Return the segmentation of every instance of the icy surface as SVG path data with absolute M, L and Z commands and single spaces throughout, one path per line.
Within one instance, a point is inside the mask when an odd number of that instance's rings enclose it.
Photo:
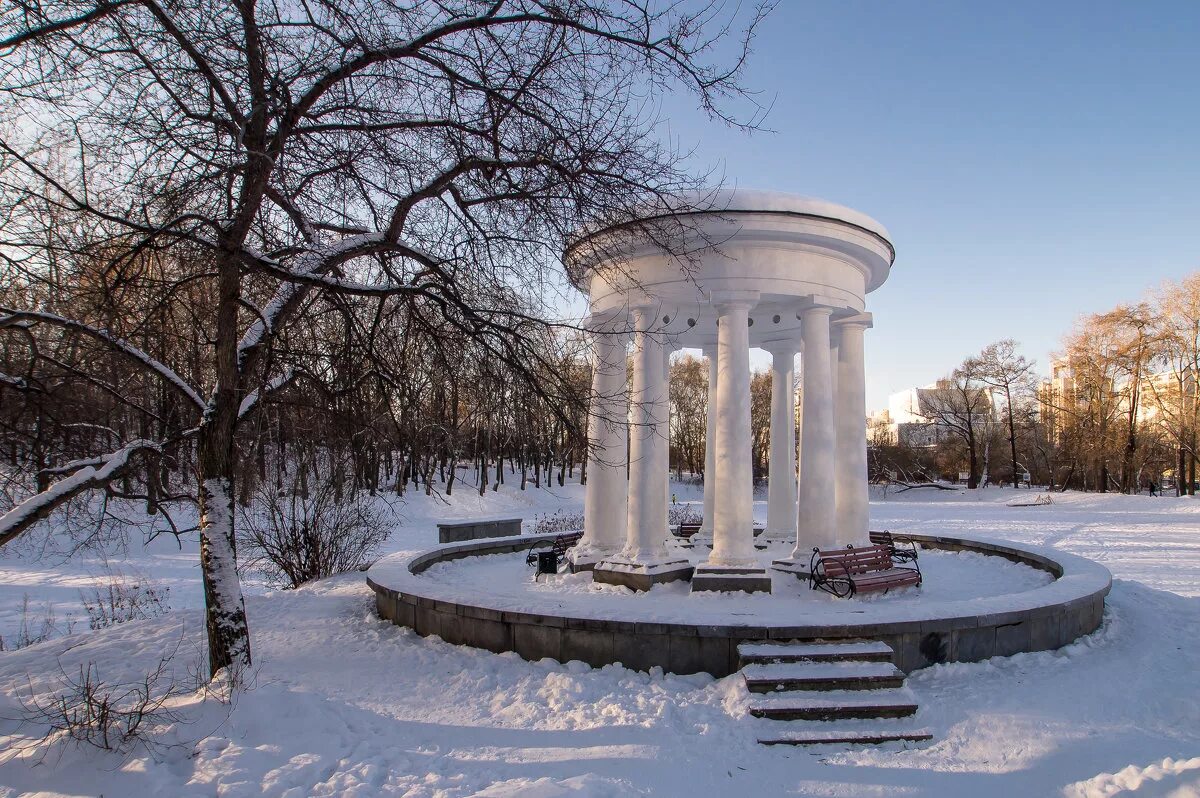
M 894 729 L 929 728 L 935 739 L 922 747 L 808 751 L 758 746 L 757 737 L 780 733 L 790 725 L 747 718 L 750 698 L 739 676 L 718 680 L 545 662 L 531 663 L 422 638 L 374 618 L 372 595 L 358 572 L 294 591 L 269 593 L 255 580 L 246 580 L 247 607 L 257 668 L 250 688 L 231 705 L 196 694 L 178 707 L 184 720 L 163 734 L 157 751 L 137 750 L 126 759 L 92 749 L 57 749 L 44 758 L 17 748 L 40 730 L 16 723 L 18 694 L 46 687 L 91 660 L 107 679 L 136 678 L 174 648 L 181 679 L 203 659 L 200 583 L 193 540 L 180 552 L 169 538 L 63 561 L 35 546 L 0 551 L 0 634 L 12 634 L 23 594 L 80 618 L 78 592 L 113 566 L 146 572 L 171 587 L 172 614 L 93 633 L 85 631 L 0 656 L 0 796 L 314 796 L 672 796 L 763 795 L 878 796 L 1191 796 L 1200 792 L 1200 501 L 1188 499 L 1055 494 L 1052 507 L 1005 507 L 1015 491 L 990 489 L 976 494 L 908 494 L 871 503 L 873 526 L 898 532 L 988 536 L 1072 552 L 1104 562 L 1115 578 L 1102 630 L 1059 651 L 934 667 L 912 674 L 906 683 L 922 708 L 915 718 L 895 722 Z M 579 486 L 523 493 L 507 488 L 481 499 L 466 486 L 447 503 L 418 494 L 397 507 L 393 550 L 427 549 L 436 542 L 434 519 L 534 515 L 581 503 Z M 698 488 L 674 486 L 681 499 L 700 500 Z

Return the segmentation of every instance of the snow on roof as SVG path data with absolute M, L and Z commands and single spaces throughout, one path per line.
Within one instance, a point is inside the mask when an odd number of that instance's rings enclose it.
M 882 224 L 865 214 L 842 205 L 819 198 L 773 191 L 737 188 L 724 188 L 682 196 L 680 201 L 689 207 L 719 211 L 759 211 L 796 213 L 831 218 L 854 224 L 891 241 L 890 233 Z

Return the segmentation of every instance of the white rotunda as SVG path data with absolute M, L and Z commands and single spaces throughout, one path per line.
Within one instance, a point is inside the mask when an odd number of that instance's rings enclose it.
M 865 296 L 886 281 L 895 255 L 886 228 L 862 213 L 822 200 L 778 193 L 735 189 L 718 191 L 683 211 L 655 216 L 636 225 L 599 229 L 573 242 L 565 258 L 575 285 L 589 295 L 596 359 L 590 416 L 584 537 L 570 554 L 574 569 L 593 569 L 593 579 L 643 590 L 658 582 L 692 578 L 692 590 L 770 590 L 770 578 L 755 548 L 752 509 L 749 349 L 756 346 L 772 354 L 772 395 L 766 540 L 795 540 L 792 556 L 774 560 L 773 567 L 805 574 L 812 549 L 867 542 L 868 513 L 863 332 L 872 326 Z M 668 363 L 672 350 L 698 347 L 710 361 L 703 524 L 694 541 L 713 546 L 706 561 L 694 567 L 668 544 Z M 794 362 L 802 356 L 802 407 L 799 463 L 795 462 Z M 632 381 L 627 387 L 626 352 L 632 338 Z

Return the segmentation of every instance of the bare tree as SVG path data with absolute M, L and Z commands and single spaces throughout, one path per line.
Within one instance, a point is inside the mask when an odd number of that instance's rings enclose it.
M 703 472 L 704 465 L 707 428 L 708 388 L 708 363 L 704 360 L 685 355 L 671 365 L 670 384 L 671 418 L 672 424 L 671 441 L 677 472 L 681 477 L 684 470 L 694 474 Z
M 752 474 L 755 483 L 760 482 L 769 471 L 770 426 L 771 412 L 772 373 L 769 369 L 752 373 L 750 385 L 751 447 Z
M 986 346 L 970 367 L 977 375 L 979 381 L 1001 395 L 1004 402 L 1004 418 L 1007 429 L 1007 440 L 1009 445 L 1013 487 L 1019 487 L 1021 469 L 1018 462 L 1017 437 L 1017 421 L 1024 417 L 1023 409 L 1032 397 L 1034 363 L 1016 352 L 1017 344 L 1013 339 L 1005 339 Z
M 1063 358 L 1069 364 L 1071 389 L 1062 399 L 1061 414 L 1070 425 L 1063 440 L 1086 465 L 1094 487 L 1103 492 L 1113 486 L 1125 492 L 1135 490 L 1141 462 L 1150 450 L 1142 446 L 1141 421 L 1143 417 L 1142 400 L 1152 353 L 1152 318 L 1147 305 L 1120 306 L 1107 313 L 1093 314 L 1080 319 L 1065 340 Z M 1120 458 L 1119 478 L 1113 476 L 1110 461 Z
M 114 483 L 142 457 L 161 457 L 183 442 L 194 451 L 211 672 L 250 663 L 249 632 L 235 563 L 234 508 L 238 432 L 269 397 L 307 380 L 320 385 L 337 377 L 337 365 L 292 347 L 308 315 L 341 308 L 348 336 L 373 353 L 374 334 L 400 303 L 414 308 L 416 320 L 473 340 L 478 350 L 548 397 L 561 391 L 540 346 L 539 296 L 560 278 L 556 265 L 567 235 L 582 226 L 627 221 L 698 185 L 655 131 L 654 94 L 683 84 L 714 117 L 734 121 L 722 108 L 744 95 L 737 80 L 752 32 L 766 8 L 752 8 L 740 28 L 721 18 L 720 5 L 521 0 L 421 2 L 347 0 L 334 4 L 186 3 L 56 0 L 8 5 L 0 18 L 0 117 L 8 122 L 0 143 L 0 211 L 6 220 L 0 251 L 22 290 L 4 294 L 0 322 L 33 364 L 44 363 L 59 346 L 102 348 L 170 394 L 169 415 L 154 414 L 155 435 L 114 441 L 107 453 L 54 467 L 56 481 L 0 518 L 0 545 L 12 539 L 73 494 Z M 85 253 L 102 272 L 161 266 L 161 279 L 138 278 L 146 317 L 173 316 L 197 347 L 155 355 L 137 318 L 73 316 L 80 287 L 60 267 Z M 85 360 L 61 361 L 77 376 L 121 393 Z M 373 305 L 372 329 L 355 329 L 355 319 Z M 709 63 L 715 51 L 733 53 L 729 65 Z M 719 40 L 738 29 L 736 47 L 722 48 Z
M 939 381 L 933 389 L 928 390 L 920 412 L 938 427 L 965 445 L 968 465 L 968 489 L 974 489 L 979 486 L 981 474 L 980 466 L 982 451 L 986 447 L 993 408 L 990 391 L 981 380 L 978 360 L 969 357 L 947 377 Z
M 1159 422 L 1175 443 L 1175 480 L 1178 493 L 1195 494 L 1198 422 L 1200 418 L 1200 398 L 1197 377 L 1200 373 L 1200 273 L 1195 273 L 1179 281 L 1165 283 L 1155 296 L 1156 318 L 1154 364 L 1170 376 L 1169 384 L 1151 379 L 1149 386 Z
M 1151 310 L 1145 302 L 1134 305 L 1121 305 L 1096 319 L 1097 324 L 1112 330 L 1110 336 L 1116 345 L 1111 354 L 1118 371 L 1123 398 L 1123 413 L 1125 424 L 1122 450 L 1120 488 L 1122 492 L 1135 493 L 1138 489 L 1140 429 L 1142 416 L 1143 392 L 1146 385 L 1153 350 L 1151 337 L 1154 321 Z

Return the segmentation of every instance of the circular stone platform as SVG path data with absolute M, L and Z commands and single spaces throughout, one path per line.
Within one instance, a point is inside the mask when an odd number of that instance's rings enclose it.
M 491 567 L 460 563 L 461 569 L 438 564 L 484 555 L 509 555 L 495 558 L 497 568 L 537 543 L 548 544 L 555 535 L 514 537 L 445 545 L 423 552 L 400 552 L 381 559 L 367 572 L 380 616 L 424 635 L 438 635 L 450 643 L 471 645 L 496 652 L 513 651 L 527 659 L 581 660 L 596 667 L 617 662 L 642 671 L 654 666 L 676 673 L 706 672 L 721 677 L 737 670 L 737 643 L 747 640 L 870 638 L 885 641 L 896 651 L 895 664 L 907 672 L 936 662 L 981 660 L 992 656 L 1058 648 L 1099 627 L 1112 578 L 1107 569 L 1087 559 L 1049 549 L 985 539 L 907 535 L 927 551 L 971 552 L 999 557 L 1042 571 L 1047 576 L 1013 572 L 1011 593 L 998 580 L 969 599 L 935 587 L 888 596 L 839 600 L 813 593 L 801 582 L 796 593 L 753 597 L 678 595 L 665 586 L 647 595 L 590 595 L 586 606 L 573 595 L 570 579 L 532 589 L 532 571 L 521 562 L 516 584 L 499 591 Z M 926 557 L 928 578 L 936 578 L 941 556 Z
M 446 587 L 471 589 L 486 584 L 491 599 L 519 604 L 529 612 L 565 614 L 604 612 L 604 617 L 625 618 L 651 608 L 654 620 L 663 623 L 693 623 L 702 619 L 720 622 L 732 617 L 753 617 L 757 625 L 794 624 L 798 618 L 813 612 L 847 614 L 859 617 L 866 609 L 881 620 L 906 605 L 978 600 L 1028 591 L 1051 583 L 1055 578 L 1044 570 L 977 552 L 926 551 L 918 561 L 925 581 L 922 586 L 859 595 L 849 601 L 809 587 L 809 583 L 781 570 L 769 570 L 773 560 L 790 555 L 794 545 L 781 541 L 757 552 L 759 567 L 767 570 L 771 591 L 747 592 L 699 591 L 683 580 L 654 585 L 648 592 L 638 592 L 624 586 L 593 581 L 590 571 L 534 577 L 534 571 L 526 564 L 526 550 L 505 554 L 487 554 L 436 563 L 421 573 L 423 577 Z M 694 566 L 708 558 L 708 547 L 672 551 Z

